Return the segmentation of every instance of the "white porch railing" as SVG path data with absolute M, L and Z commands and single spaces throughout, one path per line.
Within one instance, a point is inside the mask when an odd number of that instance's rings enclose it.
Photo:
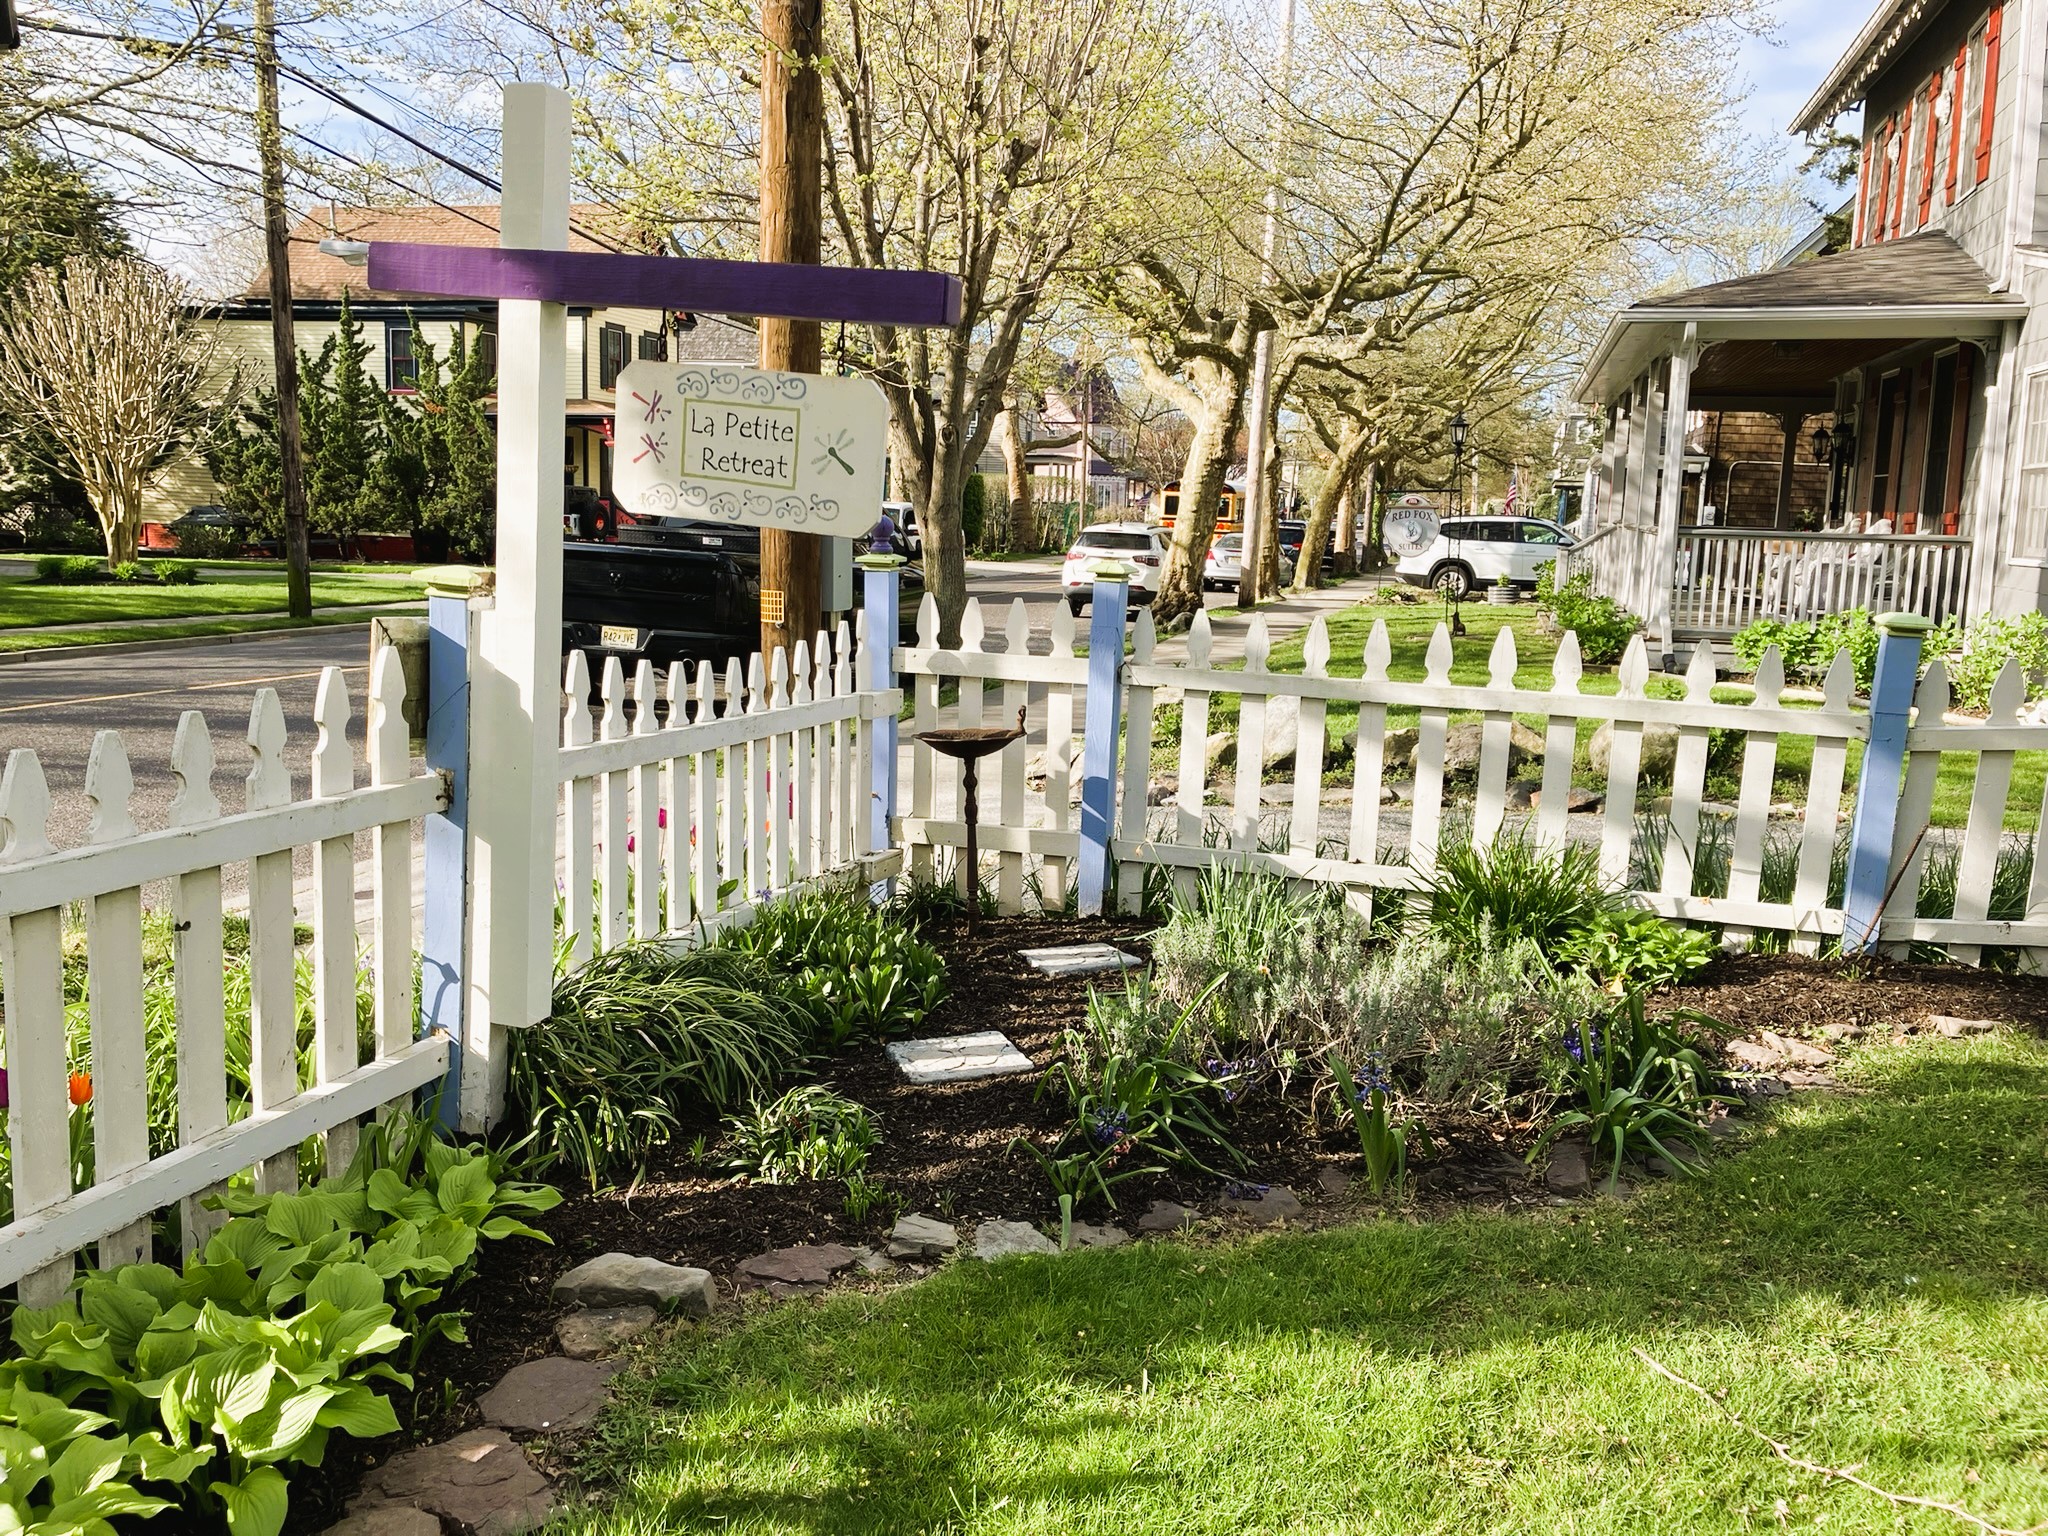
M 292 800 L 284 715 L 273 689 L 255 695 L 244 811 L 223 817 L 211 786 L 216 757 L 202 714 L 188 710 L 179 723 L 171 764 L 180 786 L 162 830 L 140 832 L 132 819 L 129 757 L 118 732 L 100 731 L 92 748 L 84 790 L 95 808 L 87 844 L 59 852 L 47 840 L 50 793 L 34 751 L 10 752 L 0 791 L 0 933 L 13 1218 L 0 1232 L 0 1285 L 17 1281 L 23 1302 L 47 1306 L 68 1284 L 75 1251 L 97 1241 L 103 1267 L 147 1259 L 153 1213 L 182 1200 L 184 1245 L 190 1253 L 221 1218 L 197 1202 L 236 1172 L 253 1167 L 259 1190 L 292 1188 L 300 1143 L 322 1134 L 330 1169 L 353 1156 L 359 1118 L 443 1076 L 451 1054 L 445 1036 L 414 1037 L 411 822 L 443 807 L 447 788 L 439 774 L 411 774 L 398 654 L 387 648 L 372 667 L 367 728 L 370 784 L 357 786 L 347 732 L 351 708 L 340 668 L 326 669 L 318 689 L 309 799 Z M 248 1053 L 249 1113 L 230 1123 L 221 866 L 248 864 Z M 73 1190 L 72 1121 L 64 927 L 71 906 L 83 907 L 93 1184 Z M 174 1060 L 150 1061 L 145 1009 L 142 887 L 172 880 Z M 367 1061 L 358 1044 L 354 836 L 361 831 L 373 836 L 375 1035 Z M 313 1082 L 302 1084 L 298 1052 L 293 851 L 311 847 Z M 175 1076 L 176 1147 L 152 1156 L 148 1082 Z
M 758 652 L 749 663 L 699 664 L 692 681 L 677 662 L 658 688 L 653 665 L 642 660 L 635 675 L 629 724 L 625 677 L 616 657 L 602 671 L 602 715 L 593 730 L 588 665 L 581 650 L 571 654 L 566 671 L 564 737 L 557 768 L 562 790 L 563 931 L 572 964 L 627 940 L 677 936 L 699 926 L 742 920 L 756 900 L 810 880 L 853 869 L 882 851 L 868 848 L 866 812 L 872 743 L 867 723 L 900 708 L 900 692 L 857 690 L 852 635 L 842 623 L 836 641 L 820 632 L 815 649 L 799 643 L 792 662 L 780 651 L 766 680 Z
M 1690 527 L 1679 532 L 1671 618 L 1676 633 L 1695 636 L 1732 634 L 1759 619 L 1807 620 L 1849 609 L 1912 612 L 1937 622 L 1962 612 L 1969 577 L 1970 543 L 1964 538 L 1921 535 L 1872 536 Z

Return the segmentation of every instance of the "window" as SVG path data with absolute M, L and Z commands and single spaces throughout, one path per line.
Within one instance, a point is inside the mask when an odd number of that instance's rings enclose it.
M 1526 522 L 1519 525 L 1520 542 L 1525 544 L 1555 546 L 1563 542 L 1563 535 L 1559 529 L 1546 523 L 1536 522 Z
M 1980 182 L 1975 151 L 1982 114 L 1986 36 L 1982 27 L 1971 36 L 1968 45 L 1962 112 L 1956 128 L 1962 139 L 1958 170 L 1958 188 L 1966 194 Z
M 664 332 L 641 332 L 638 338 L 637 358 L 643 361 L 666 361 L 667 355 L 666 338 Z
M 2015 560 L 2039 561 L 2048 556 L 2048 369 L 2037 370 L 2027 376 L 2018 504 L 2010 555 Z
M 1153 547 L 1153 539 L 1149 533 L 1128 532 L 1101 532 L 1092 531 L 1084 533 L 1077 541 L 1076 549 L 1100 549 L 1121 552 L 1150 552 Z
M 479 329 L 475 342 L 476 353 L 485 371 L 494 382 L 498 374 L 498 337 L 494 325 L 486 324 Z
M 1894 507 L 1896 459 L 1903 445 L 1907 400 L 1906 381 L 1900 374 L 1894 373 L 1883 378 L 1880 387 L 1872 465 L 1871 497 L 1868 510 L 1871 518 L 1889 517 Z
M 387 388 L 392 391 L 409 390 L 416 388 L 417 364 L 413 351 L 412 330 L 410 324 L 394 323 L 386 326 Z
M 629 334 L 623 327 L 608 323 L 602 326 L 600 334 L 600 361 L 599 388 L 605 390 L 614 390 L 619 374 L 629 362 Z
M 1926 436 L 1927 450 L 1922 492 L 1919 502 L 1918 526 L 1928 532 L 1944 532 L 1948 495 L 1959 353 L 1949 352 L 1937 358 L 1934 362 Z

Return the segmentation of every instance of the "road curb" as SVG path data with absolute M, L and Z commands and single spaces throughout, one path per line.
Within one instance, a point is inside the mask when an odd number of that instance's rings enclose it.
M 367 619 L 329 625 L 313 624 L 200 636 L 181 636 L 152 640 L 113 642 L 97 645 L 51 647 L 0 653 L 0 667 L 38 662 L 74 660 L 93 657 L 110 657 L 162 650 L 178 650 L 247 643 L 283 636 L 357 629 L 368 630 L 371 620 Z

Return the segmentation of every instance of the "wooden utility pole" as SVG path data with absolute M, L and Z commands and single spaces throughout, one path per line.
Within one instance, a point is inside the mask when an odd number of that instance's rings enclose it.
M 285 194 L 278 75 L 276 10 L 274 0 L 255 0 L 255 62 L 258 93 L 257 135 L 273 336 L 289 614 L 300 619 L 312 617 L 306 497 Z
M 763 18 L 766 52 L 761 90 L 760 260 L 815 265 L 822 262 L 822 150 L 824 105 L 821 73 L 816 62 L 823 48 L 822 0 L 764 0 Z M 776 650 L 814 639 L 821 623 L 820 593 L 821 539 L 765 526 L 760 534 L 761 654 L 766 661 Z M 765 369 L 817 373 L 821 364 L 821 325 L 815 321 L 764 319 L 760 323 L 760 364 Z

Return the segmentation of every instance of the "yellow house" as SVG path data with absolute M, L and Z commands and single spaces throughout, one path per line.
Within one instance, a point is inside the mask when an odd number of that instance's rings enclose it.
M 457 331 L 495 364 L 496 301 L 398 301 L 364 292 L 364 270 L 320 249 L 321 240 L 410 242 L 421 244 L 495 246 L 499 241 L 496 205 L 401 208 L 322 208 L 299 222 L 289 236 L 296 345 L 311 356 L 335 333 L 344 291 L 368 349 L 366 368 L 380 386 L 397 395 L 413 388 L 413 328 L 444 357 Z M 753 365 L 759 352 L 753 327 L 719 316 L 620 308 L 571 308 L 563 389 L 568 419 L 563 451 L 565 485 L 592 487 L 610 497 L 615 378 L 628 361 L 665 357 Z M 268 267 L 218 311 L 226 345 L 248 384 L 267 388 L 274 380 Z M 218 502 L 221 492 L 194 450 L 168 464 L 149 494 L 149 520 L 169 522 L 197 505 Z M 632 249 L 636 242 L 609 237 L 616 215 L 593 204 L 572 207 L 571 248 L 583 250 Z

